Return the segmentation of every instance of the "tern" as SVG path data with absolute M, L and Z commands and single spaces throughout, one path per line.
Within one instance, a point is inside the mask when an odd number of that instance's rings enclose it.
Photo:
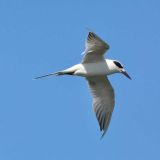
M 131 78 L 125 70 L 123 66 L 120 62 L 116 60 L 106 59 L 104 57 L 105 52 L 109 50 L 110 46 L 105 42 L 97 35 L 93 32 L 89 32 L 89 33 L 86 40 L 84 55 L 81 63 L 73 66 L 64 70 L 48 74 L 43 76 L 37 77 L 35 79 L 45 78 L 44 77 L 56 75 L 56 76 L 67 75 L 78 76 L 85 77 L 87 81 L 93 97 L 93 108 L 94 110 L 99 124 L 100 130 L 102 133 L 102 137 L 104 136 L 108 128 L 111 118 L 115 103 L 115 99 L 114 90 L 111 85 L 111 84 L 108 79 L 107 76 L 115 73 L 120 73 L 124 74 L 127 78 L 131 79 Z

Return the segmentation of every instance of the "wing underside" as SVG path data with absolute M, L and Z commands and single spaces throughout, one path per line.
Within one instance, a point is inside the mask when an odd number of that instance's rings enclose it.
M 109 45 L 105 42 L 99 37 L 94 33 L 93 32 L 89 32 L 86 42 L 85 48 L 84 55 L 82 62 L 83 63 L 90 63 L 100 61 L 104 59 L 103 55 L 104 55 L 105 52 L 109 49 Z
M 113 108 L 114 110 L 114 91 L 108 79 L 104 76 L 99 76 L 97 77 L 91 77 L 87 78 L 89 86 L 90 89 L 93 97 L 93 108 L 96 114 L 97 119 L 99 123 L 100 129 L 103 132 L 102 137 L 105 134 L 108 128 L 111 119 Z

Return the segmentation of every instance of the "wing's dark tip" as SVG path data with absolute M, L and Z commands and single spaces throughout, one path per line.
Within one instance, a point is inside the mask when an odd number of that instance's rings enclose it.
M 93 32 L 89 32 L 88 37 L 90 40 L 92 38 L 96 38 L 96 34 Z
M 99 125 L 100 131 L 102 132 L 101 139 L 103 138 L 106 133 L 108 129 L 111 118 L 111 113 L 105 114 L 107 113 L 103 113 L 99 110 L 101 109 L 97 109 L 96 111 L 96 115 Z

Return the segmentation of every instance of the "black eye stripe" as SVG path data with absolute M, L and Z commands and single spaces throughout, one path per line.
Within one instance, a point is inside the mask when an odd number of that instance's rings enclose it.
M 117 67 L 122 68 L 124 67 L 118 62 L 117 61 L 113 61 Z

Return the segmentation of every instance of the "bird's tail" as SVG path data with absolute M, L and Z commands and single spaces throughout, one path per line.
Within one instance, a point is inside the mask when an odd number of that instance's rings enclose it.
M 74 72 L 69 72 L 65 70 L 64 71 L 60 71 L 52 73 L 45 75 L 36 77 L 33 79 L 39 79 L 51 76 L 55 76 L 66 75 L 72 75 L 73 73 Z

